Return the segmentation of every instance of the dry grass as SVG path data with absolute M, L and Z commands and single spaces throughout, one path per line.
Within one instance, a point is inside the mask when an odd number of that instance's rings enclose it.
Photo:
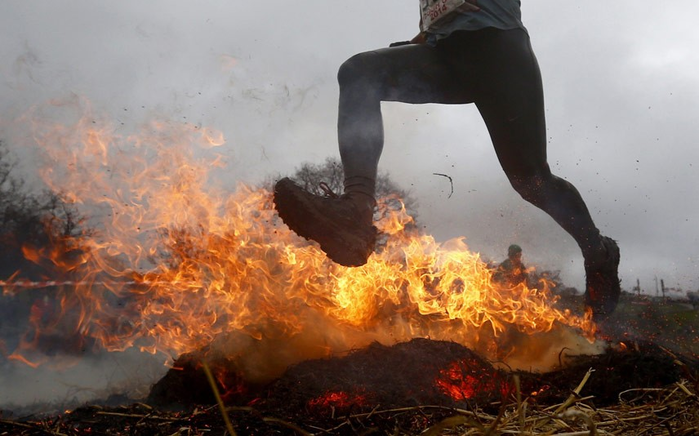
M 699 435 L 699 402 L 695 387 L 685 382 L 679 382 L 665 388 L 636 388 L 619 393 L 619 404 L 604 408 L 594 408 L 594 397 L 580 397 L 579 393 L 587 380 L 583 380 L 565 402 L 544 407 L 531 399 L 517 395 L 517 400 L 501 406 L 497 413 L 430 405 L 382 410 L 378 408 L 370 412 L 342 416 L 312 417 L 300 415 L 292 419 L 276 417 L 271 413 L 262 413 L 253 407 L 230 407 L 226 409 L 238 434 L 281 435 L 353 435 L 357 434 L 394 435 L 454 436 L 489 435 L 549 435 L 553 436 L 614 435 Z M 0 418 L 0 435 L 39 435 L 66 436 L 105 434 L 112 435 L 158 435 L 169 436 L 230 434 L 217 407 L 199 408 L 187 414 L 159 411 L 143 404 L 136 404 L 128 407 L 109 409 L 98 407 L 86 407 L 61 416 L 33 421 L 16 421 Z M 586 379 L 595 374 L 587 373 Z

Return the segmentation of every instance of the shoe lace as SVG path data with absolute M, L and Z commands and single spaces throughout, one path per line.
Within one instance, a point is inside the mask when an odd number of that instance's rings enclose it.
M 324 182 L 320 182 L 319 185 L 320 189 L 324 192 L 326 197 L 333 198 L 339 198 L 339 195 L 332 191 L 332 190 L 328 185 L 328 184 Z

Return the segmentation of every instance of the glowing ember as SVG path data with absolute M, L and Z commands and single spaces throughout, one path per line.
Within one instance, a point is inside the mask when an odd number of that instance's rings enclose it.
M 443 372 L 444 378 L 440 378 L 435 381 L 442 391 L 453 399 L 458 400 L 469 399 L 474 397 L 476 393 L 476 389 L 478 385 L 478 379 L 472 375 L 463 374 L 460 370 L 458 363 L 454 363 L 451 367 Z
M 380 199 L 378 228 L 388 236 L 386 241 L 362 268 L 345 268 L 330 262 L 316 246 L 296 236 L 276 216 L 268 190 L 241 185 L 230 194 L 209 182 L 209 171 L 222 169 L 225 160 L 214 151 L 224 143 L 221 133 L 191 125 L 152 122 L 138 135 L 120 136 L 110 124 L 100 120 L 82 103 L 74 124 L 50 125 L 33 118 L 34 137 L 48 163 L 41 172 L 44 182 L 68 201 L 80 206 L 96 231 L 73 239 L 56 239 L 52 249 L 26 249 L 27 258 L 54 262 L 74 284 L 56 287 L 55 293 L 32 313 L 33 332 L 26 336 L 11 358 L 38 365 L 43 359 L 33 353 L 37 338 L 54 335 L 83 338 L 82 343 L 113 352 L 133 347 L 174 356 L 209 345 L 225 334 L 230 355 L 269 343 L 267 352 L 284 355 L 278 366 L 264 369 L 276 373 L 292 362 L 363 346 L 375 340 L 391 343 L 422 337 L 454 341 L 480 349 L 491 349 L 496 337 L 510 328 L 529 334 L 549 331 L 559 324 L 591 331 L 593 327 L 588 320 L 552 308 L 553 299 L 544 281 L 534 290 L 522 285 L 507 290 L 491 282 L 491 271 L 476 253 L 470 252 L 461 238 L 440 245 L 432 237 L 409 230 L 412 219 L 393 199 Z M 279 349 L 288 346 L 299 350 L 291 353 Z M 22 292 L 19 287 L 5 292 Z M 464 397 L 469 387 L 461 386 Z
M 337 392 L 329 392 L 322 396 L 312 399 L 308 403 L 309 408 L 319 408 L 328 409 L 332 408 L 339 409 L 346 409 L 355 406 L 362 406 L 367 404 L 367 394 L 350 393 L 342 391 Z
M 535 397 L 539 396 L 548 391 L 552 388 L 551 387 L 550 385 L 543 385 L 539 390 L 531 392 L 530 396 Z
M 503 380 L 494 371 L 491 373 L 484 372 L 483 367 L 476 362 L 472 362 L 466 359 L 461 361 L 454 362 L 447 368 L 441 371 L 439 377 L 435 380 L 435 384 L 439 387 L 442 392 L 457 401 L 472 399 L 479 395 L 484 396 L 491 396 L 495 393 L 499 393 L 502 398 L 506 397 L 512 390 L 510 384 Z

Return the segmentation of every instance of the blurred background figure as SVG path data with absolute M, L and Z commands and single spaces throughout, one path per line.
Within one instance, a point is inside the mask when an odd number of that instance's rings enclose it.
M 529 285 L 529 283 L 527 270 L 522 261 L 522 248 L 516 244 L 511 244 L 508 249 L 508 257 L 498 267 L 493 277 L 495 282 L 511 287 L 521 284 Z

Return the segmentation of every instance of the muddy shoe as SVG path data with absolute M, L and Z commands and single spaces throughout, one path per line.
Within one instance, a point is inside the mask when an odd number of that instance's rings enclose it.
M 620 295 L 620 281 L 618 277 L 618 267 L 620 260 L 620 254 L 618 245 L 615 241 L 607 237 L 603 237 L 602 242 L 606 250 L 606 259 L 598 264 L 593 266 L 586 263 L 585 267 L 586 273 L 586 281 L 585 306 L 591 308 L 593 312 L 593 319 L 596 321 L 601 321 L 605 319 L 614 312 L 618 303 Z
M 373 226 L 371 213 L 362 214 L 354 203 L 345 196 L 323 197 L 312 194 L 299 186 L 288 178 L 283 178 L 276 183 L 274 190 L 274 203 L 279 215 L 288 227 L 300 236 L 317 242 L 330 259 L 339 264 L 346 266 L 359 266 L 364 265 L 374 249 L 377 233 L 377 228 Z

